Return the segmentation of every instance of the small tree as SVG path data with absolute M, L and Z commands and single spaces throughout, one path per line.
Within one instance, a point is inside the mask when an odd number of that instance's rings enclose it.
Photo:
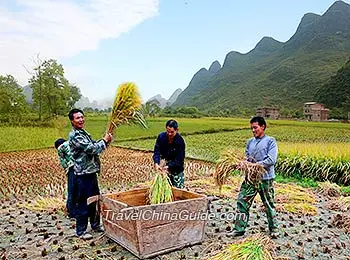
M 39 117 L 40 121 L 43 113 L 48 116 L 57 115 L 62 115 L 69 111 L 80 98 L 81 96 L 79 88 L 69 83 L 69 82 L 64 76 L 64 70 L 62 65 L 58 64 L 56 60 L 51 59 L 43 62 L 39 61 L 39 65 L 34 69 L 36 73 L 29 81 L 30 86 L 33 90 L 33 105 L 39 108 Z
M 0 76 L 0 114 L 4 116 L 7 120 L 11 121 L 16 120 L 20 120 L 25 112 L 26 112 L 28 108 L 25 101 L 25 97 L 23 93 L 23 89 L 17 83 L 14 77 L 10 75 L 4 76 Z
M 149 116 L 153 117 L 154 116 L 158 116 L 162 109 L 161 110 L 160 105 L 158 101 L 157 100 L 153 100 L 145 103 L 142 107 L 142 109 L 144 116 Z

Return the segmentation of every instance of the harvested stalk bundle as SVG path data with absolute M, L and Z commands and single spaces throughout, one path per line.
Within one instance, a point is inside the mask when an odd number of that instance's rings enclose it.
M 135 84 L 131 82 L 127 82 L 121 84 L 118 88 L 116 98 L 115 98 L 111 114 L 110 121 L 107 128 L 107 133 L 113 133 L 114 129 L 118 127 L 119 125 L 123 124 L 134 123 L 138 123 L 145 128 L 147 127 L 143 115 L 140 111 L 141 107 L 141 99 L 138 92 L 137 88 Z
M 215 179 L 217 184 L 221 189 L 226 180 L 234 170 L 239 170 L 245 174 L 247 181 L 253 184 L 258 183 L 261 179 L 262 175 L 265 171 L 264 167 L 260 164 L 249 162 L 245 156 L 238 150 L 234 149 L 227 149 L 222 155 L 217 164 L 215 174 Z
M 341 195 L 341 189 L 337 184 L 326 181 L 327 182 L 319 183 L 319 188 L 320 193 L 326 196 L 333 197 L 340 197 Z
M 158 204 L 163 203 L 170 202 L 174 201 L 173 196 L 172 188 L 170 184 L 170 180 L 166 173 L 162 172 L 158 171 L 160 172 L 157 172 L 154 178 L 150 187 L 148 195 L 149 203 L 152 204 Z
M 270 252 L 274 253 L 275 245 L 273 241 L 269 237 L 258 234 L 253 236 L 254 237 L 249 237 L 238 243 L 234 243 L 228 246 L 222 251 L 211 258 L 211 259 L 216 260 L 232 259 L 256 260 L 272 260 L 273 258 Z
M 215 175 L 216 182 L 220 189 L 232 172 L 233 171 L 237 169 L 237 166 L 240 161 L 244 160 L 244 156 L 238 150 L 228 149 L 222 154 L 222 155 L 217 164 L 216 167 L 214 177 Z
M 249 183 L 254 184 L 258 183 L 262 178 L 262 175 L 266 172 L 262 164 L 254 163 L 244 160 L 243 160 L 237 165 L 237 169 L 244 173 L 246 177 L 246 179 Z
M 21 204 L 19 206 L 27 209 L 33 211 L 52 212 L 56 211 L 59 212 L 64 212 L 65 206 L 65 204 L 63 200 L 57 197 L 43 197 L 39 196 L 38 199 L 31 203 L 27 203 Z
M 350 232 L 350 214 L 348 213 L 346 214 L 337 214 L 334 216 L 333 216 L 331 224 L 335 227 L 342 228 L 346 231 L 345 232 L 349 234 Z

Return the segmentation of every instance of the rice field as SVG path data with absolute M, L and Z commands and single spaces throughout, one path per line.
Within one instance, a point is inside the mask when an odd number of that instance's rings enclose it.
M 0 199 L 8 199 L 11 197 L 23 197 L 28 198 L 38 196 L 53 196 L 62 197 L 66 190 L 67 177 L 62 167 L 60 166 L 57 154 L 54 148 L 3 153 L 0 155 Z M 152 157 L 152 153 L 135 152 L 131 150 L 122 149 L 114 147 L 110 147 L 101 155 L 101 162 L 102 166 L 99 181 L 102 188 L 107 190 L 112 189 L 126 189 L 136 183 L 149 181 L 153 176 L 154 171 Z M 203 174 L 209 174 L 211 167 L 209 163 L 187 160 L 185 166 L 187 179 L 194 179 Z
M 56 208 L 63 208 L 66 189 L 66 176 L 59 163 L 56 152 L 52 147 L 55 139 L 66 136 L 70 130 L 69 122 L 64 126 L 53 128 L 26 128 L 0 127 L 0 199 L 3 203 L 0 214 L 0 232 L 4 235 L 0 243 L 10 259 L 29 258 L 39 258 L 45 255 L 55 259 L 78 258 L 98 259 L 102 258 L 121 259 L 136 259 L 122 247 L 111 243 L 107 238 L 96 238 L 92 244 L 82 244 L 74 238 L 74 228 L 71 222 L 62 216 Z M 345 214 L 349 208 L 348 197 L 336 197 L 329 206 L 343 214 L 336 214 L 328 208 L 327 200 L 331 199 L 316 189 L 302 188 L 296 185 L 276 183 L 276 207 L 278 211 L 282 237 L 274 240 L 276 245 L 268 249 L 269 252 L 300 259 L 318 258 L 325 259 L 347 259 L 341 257 L 349 255 L 349 216 Z M 268 121 L 267 134 L 275 137 L 278 143 L 280 153 L 276 168 L 286 176 L 298 176 L 349 184 L 350 178 L 350 125 L 338 123 L 319 123 L 284 121 Z M 179 119 L 180 130 L 186 142 L 186 188 L 199 193 L 214 196 L 221 196 L 225 200 L 213 201 L 210 206 L 210 212 L 220 215 L 225 212 L 234 212 L 234 200 L 237 196 L 242 179 L 237 176 L 230 178 L 220 193 L 213 179 L 214 164 L 226 148 L 236 148 L 243 152 L 246 142 L 252 135 L 249 125 L 249 119 L 231 119 L 203 118 L 201 119 Z M 103 193 L 125 190 L 149 185 L 154 173 L 151 152 L 142 152 L 116 147 L 111 147 L 101 156 L 102 170 L 98 180 Z M 224 237 L 226 233 L 232 230 L 232 222 L 213 220 L 206 225 L 206 238 L 202 244 L 169 253 L 166 259 L 204 259 L 209 256 L 226 257 L 219 252 L 226 252 L 224 245 L 231 245 L 231 249 L 249 248 L 248 253 L 255 252 L 262 247 L 258 245 L 249 246 L 255 241 L 245 240 L 241 244 L 231 238 Z M 114 145 L 152 151 L 157 133 L 163 131 L 166 118 L 148 119 L 149 129 L 143 129 L 137 126 L 123 126 L 117 129 Z M 249 235 L 263 234 L 265 226 L 261 203 L 252 207 Z M 108 117 L 87 117 L 86 128 L 92 135 L 95 140 L 101 137 L 106 129 Z M 48 213 L 36 210 L 55 205 Z M 346 196 L 342 191 L 338 186 L 339 194 Z M 231 256 L 236 250 L 228 250 Z M 321 184 L 320 189 L 327 190 Z
M 350 159 L 350 130 L 346 128 L 335 130 L 331 128 L 322 129 L 318 128 L 296 127 L 278 127 L 274 126 L 267 129 L 266 134 L 275 137 L 277 141 L 280 153 L 287 154 L 291 154 L 321 156 Z M 228 132 L 224 132 L 205 134 L 188 135 L 184 137 L 186 142 L 186 152 L 187 156 L 191 157 L 215 162 L 220 156 L 221 152 L 228 147 L 240 149 L 244 150 L 246 142 L 253 135 L 248 127 L 247 129 L 241 130 L 233 130 Z M 120 140 L 117 144 L 124 147 L 130 147 L 148 150 L 152 150 L 154 145 L 155 139 L 147 139 L 145 140 L 140 140 L 128 141 Z
M 25 127 L 16 127 L 0 126 L 0 152 L 5 152 L 34 149 L 53 147 L 53 141 L 60 137 L 66 138 L 71 129 L 71 126 L 68 118 L 65 118 L 57 128 Z M 189 119 L 185 118 L 177 119 L 180 125 L 180 130 L 183 135 L 207 132 L 215 132 L 226 131 L 234 129 L 239 129 L 247 127 L 246 119 L 227 119 L 209 118 Z M 144 129 L 137 125 L 121 125 L 115 132 L 115 144 L 126 140 L 130 141 L 140 139 L 155 139 L 159 132 L 165 128 L 165 122 L 169 119 L 165 118 L 147 118 L 148 129 Z M 101 139 L 106 130 L 108 120 L 107 116 L 92 116 L 86 115 L 85 128 L 91 135 L 95 139 Z
M 265 134 L 275 137 L 277 141 L 279 149 L 279 156 L 276 168 L 279 172 L 286 176 L 294 176 L 312 178 L 321 181 L 328 180 L 347 185 L 350 184 L 350 124 L 332 123 L 299 122 L 287 121 L 272 121 L 268 126 Z M 247 140 L 253 136 L 248 126 L 245 129 L 237 128 L 230 131 L 225 131 L 210 133 L 185 135 L 186 149 L 186 156 L 190 158 L 194 158 L 212 162 L 216 162 L 227 148 L 234 148 L 243 151 Z M 154 138 L 129 141 L 127 140 L 120 140 L 117 144 L 123 147 L 147 150 L 152 150 L 154 145 Z
M 320 180 L 330 180 L 348 185 L 350 181 L 350 137 L 350 124 L 338 123 L 302 122 L 281 120 L 267 121 L 266 134 L 276 138 L 279 148 L 279 157 L 277 165 L 277 170 L 287 176 L 311 177 Z M 232 148 L 244 151 L 246 142 L 252 135 L 248 119 L 218 118 L 202 118 L 198 119 L 178 118 L 180 132 L 184 137 L 186 144 L 186 157 L 202 160 L 214 163 L 218 160 L 222 152 L 228 148 Z M 0 152 L 27 150 L 52 147 L 54 140 L 59 137 L 66 137 L 70 130 L 70 125 L 68 120 L 56 128 L 33 128 L 0 127 Z M 124 125 L 116 130 L 113 145 L 128 148 L 152 151 L 158 133 L 164 130 L 167 118 L 147 118 L 148 130 L 136 125 Z M 106 129 L 108 120 L 107 116 L 92 116 L 86 115 L 86 128 L 91 134 L 94 139 L 99 139 Z

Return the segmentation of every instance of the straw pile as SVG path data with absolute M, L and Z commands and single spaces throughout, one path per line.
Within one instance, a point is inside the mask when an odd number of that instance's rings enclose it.
M 221 188 L 225 182 L 227 178 L 231 175 L 234 170 L 238 170 L 242 172 L 245 176 L 246 180 L 250 183 L 254 185 L 260 182 L 262 176 L 265 172 L 264 167 L 260 164 L 249 162 L 245 156 L 238 150 L 234 149 L 227 149 L 222 155 L 217 164 L 214 176 L 217 184 Z
M 20 204 L 19 206 L 27 209 L 32 211 L 51 212 L 64 212 L 65 210 L 65 203 L 62 199 L 55 197 L 46 197 L 38 196 L 38 198 L 33 202 Z
M 341 195 L 341 189 L 337 184 L 326 181 L 327 182 L 319 183 L 319 187 L 318 189 L 320 193 L 326 196 L 333 197 L 340 197 Z
M 234 243 L 227 246 L 223 251 L 210 258 L 213 260 L 224 260 L 228 259 L 247 260 L 272 260 L 273 258 L 270 252 L 274 253 L 275 244 L 269 237 L 258 234 L 251 237 L 249 237 L 238 243 Z
M 335 227 L 339 227 L 344 229 L 346 233 L 350 234 L 350 214 L 348 213 L 346 214 L 337 214 L 334 216 L 333 216 L 331 224 Z
M 117 93 L 113 106 L 109 123 L 108 122 L 107 133 L 113 133 L 115 129 L 121 124 L 138 123 L 142 126 L 146 128 L 146 124 L 143 116 L 140 111 L 141 107 L 141 99 L 138 92 L 137 88 L 135 84 L 131 82 L 122 83 L 118 88 Z

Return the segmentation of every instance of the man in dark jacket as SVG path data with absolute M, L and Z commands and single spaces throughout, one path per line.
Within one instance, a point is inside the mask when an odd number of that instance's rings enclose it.
M 185 143 L 183 138 L 178 132 L 178 123 L 174 120 L 168 120 L 166 123 L 166 131 L 161 133 L 158 135 L 154 149 L 153 159 L 155 166 L 156 170 L 167 170 L 172 185 L 178 188 L 184 188 L 184 169 L 185 147 Z M 165 161 L 165 165 L 160 164 L 162 159 L 166 160 Z

